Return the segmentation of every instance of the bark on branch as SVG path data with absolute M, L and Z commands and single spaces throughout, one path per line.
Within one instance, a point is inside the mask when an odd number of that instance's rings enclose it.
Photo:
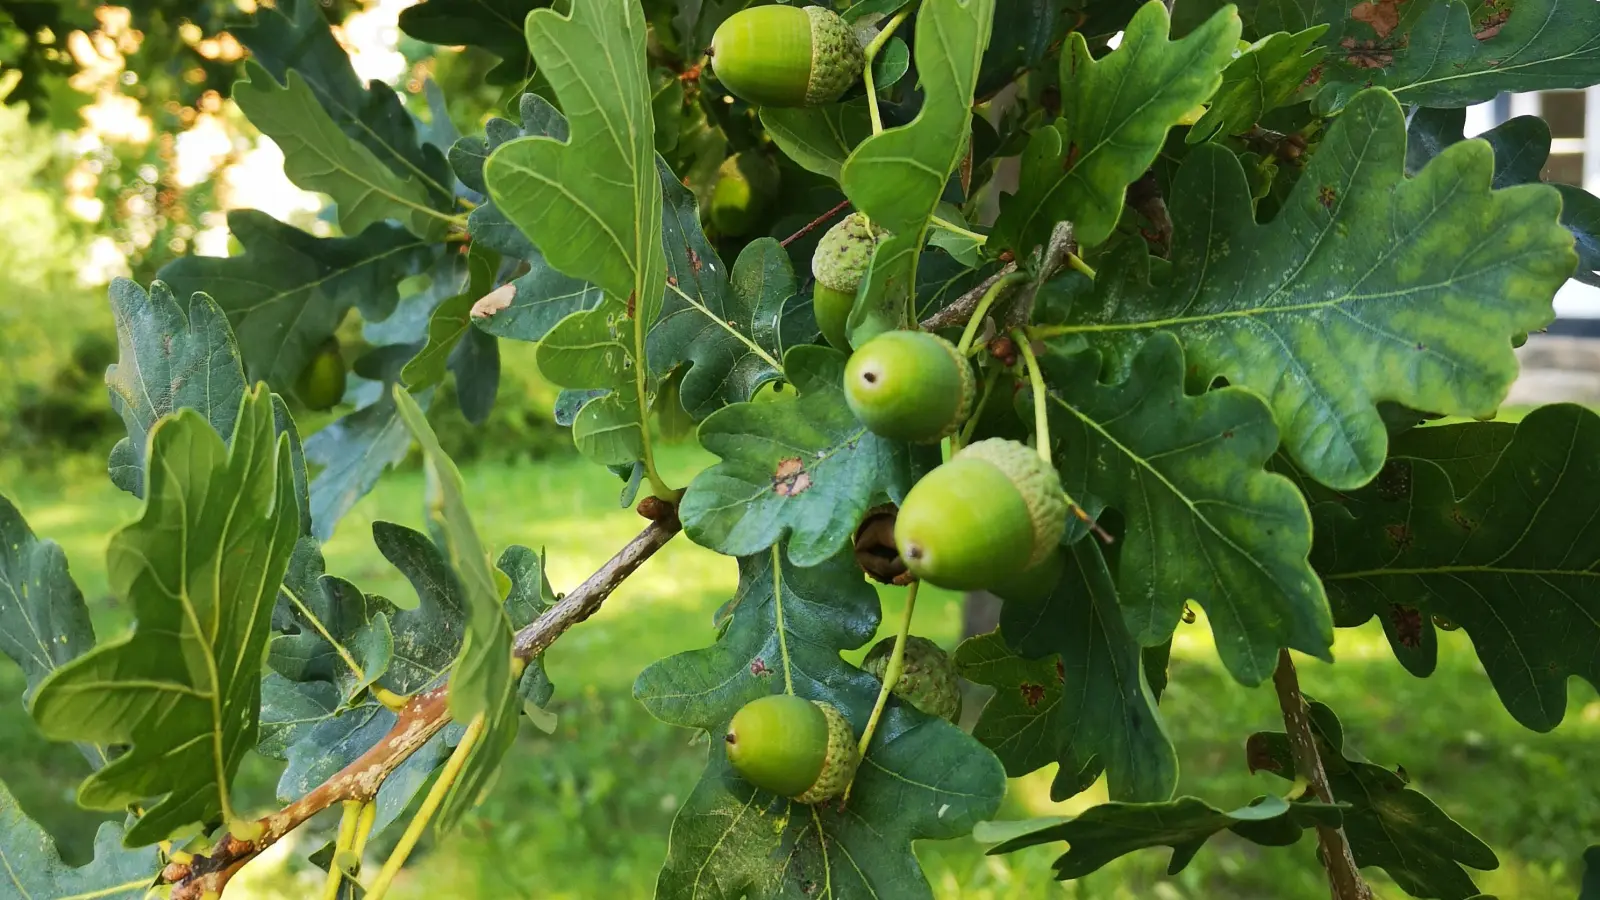
M 1296 774 L 1306 779 L 1314 796 L 1323 803 L 1332 804 L 1334 800 L 1310 720 L 1308 707 L 1301 692 L 1295 667 L 1288 651 L 1284 649 L 1280 653 L 1273 680 L 1285 724 Z M 1343 829 L 1319 825 L 1317 829 L 1321 859 L 1327 872 L 1333 900 L 1372 900 L 1372 894 L 1355 862 Z
M 161 872 L 160 882 L 173 885 L 171 900 L 199 900 L 208 895 L 217 896 L 242 866 L 319 813 L 344 801 L 372 801 L 385 779 L 452 720 L 448 708 L 448 685 L 441 685 L 410 698 L 399 713 L 395 725 L 374 746 L 322 784 L 283 809 L 254 822 L 255 837 L 247 840 L 226 832 L 207 855 L 198 855 L 186 863 L 173 863 Z M 514 655 L 525 660 L 545 651 L 566 630 L 590 617 L 629 575 L 682 529 L 674 507 L 664 504 L 653 504 L 653 521 L 591 576 L 514 636 Z

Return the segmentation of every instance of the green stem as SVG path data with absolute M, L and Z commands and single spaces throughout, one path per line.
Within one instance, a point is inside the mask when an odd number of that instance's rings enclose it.
M 863 55 L 864 59 L 863 76 L 873 135 L 883 132 L 883 127 L 876 96 L 873 72 L 873 62 L 877 54 L 887 42 L 901 23 L 911 14 L 913 4 L 909 5 L 894 16 L 872 41 L 864 48 Z
M 1012 330 L 1012 337 L 1021 352 L 1032 388 L 1035 419 L 1035 428 L 1036 450 L 1047 465 L 1053 465 L 1051 452 L 1045 387 L 1040 368 L 1029 338 L 1021 328 Z
M 463 770 L 486 727 L 486 717 L 481 713 L 472 720 L 460 742 L 443 767 L 441 772 L 366 895 L 366 900 L 383 900 L 390 886 Z
M 991 306 L 1001 292 L 1012 284 L 1027 278 L 1020 273 L 1013 273 L 995 281 L 984 294 L 974 308 L 957 346 L 958 352 L 963 356 L 967 355 L 983 319 Z
M 337 900 L 344 874 L 340 864 L 341 856 L 352 847 L 355 842 L 358 825 L 364 803 L 358 800 L 350 800 L 341 802 L 341 818 L 333 856 L 330 862 L 321 900 Z
M 935 215 L 930 217 L 930 223 L 938 228 L 970 239 L 980 245 L 986 244 L 987 236 L 978 233 L 957 225 Z
M 952 456 L 962 446 L 968 443 L 979 419 L 1003 370 L 1000 366 L 993 366 L 986 375 L 983 390 L 967 421 L 963 427 L 956 435 L 952 436 L 951 449 Z
M 781 561 L 779 545 L 774 543 L 771 552 L 772 558 L 775 619 L 785 686 L 785 693 L 792 695 L 794 692 L 789 654 L 787 646 L 783 607 L 782 588 Z
M 675 284 L 668 282 L 669 288 L 676 293 L 686 302 L 740 341 L 752 352 L 781 373 L 784 371 L 781 363 L 752 340 L 729 323 L 717 316 L 708 308 L 685 292 Z
M 647 369 L 645 350 L 645 329 L 636 316 L 633 323 L 634 340 L 633 345 L 635 387 L 640 417 L 642 454 L 646 477 L 650 483 L 653 495 L 659 499 L 672 503 L 676 502 L 681 493 L 668 487 L 656 468 L 652 445 L 649 418 L 649 400 L 646 381 Z
M 902 620 L 874 707 L 858 745 L 859 756 L 865 756 L 887 702 L 889 694 L 903 672 L 904 652 L 912 621 L 920 581 L 913 581 L 908 587 Z M 848 799 L 848 787 L 843 799 Z
M 1079 272 L 1092 280 L 1096 279 L 1097 275 L 1096 271 L 1090 266 L 1079 256 L 1069 251 L 1067 254 L 1067 262 L 1069 267 Z

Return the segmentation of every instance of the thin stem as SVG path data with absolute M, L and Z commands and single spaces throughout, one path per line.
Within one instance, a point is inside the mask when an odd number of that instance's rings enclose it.
M 1273 678 L 1297 776 L 1305 779 L 1315 797 L 1322 803 L 1332 804 L 1334 800 L 1292 658 L 1287 649 L 1281 649 Z M 1372 900 L 1372 893 L 1362 877 L 1342 828 L 1317 825 L 1317 831 L 1322 861 L 1327 873 L 1333 900 Z
M 675 284 L 669 281 L 667 285 L 685 301 L 739 340 L 748 348 L 780 373 L 784 371 L 781 363 L 770 355 L 750 338 L 743 334 L 730 324 L 713 313 L 705 306 L 685 292 Z
M 957 449 L 967 444 L 1003 370 L 998 366 L 992 367 L 986 376 L 982 392 L 967 421 L 960 431 L 952 437 L 951 448 L 952 456 Z
M 1069 251 L 1066 255 L 1066 261 L 1069 267 L 1079 272 L 1094 281 L 1097 276 L 1096 270 L 1091 267 L 1080 257 L 1076 254 Z
M 777 632 L 786 693 L 792 695 L 794 691 L 792 679 L 790 656 L 787 645 L 783 606 L 781 564 L 779 545 L 775 543 L 770 551 L 772 557 L 775 623 Z
M 901 23 L 909 16 L 912 10 L 913 3 L 895 14 L 881 31 L 864 49 L 863 54 L 864 60 L 863 77 L 873 134 L 878 134 L 884 131 L 877 101 L 873 72 L 873 62 L 877 54 L 887 42 Z
M 341 858 L 354 844 L 361 812 L 365 805 L 361 800 L 351 800 L 341 802 L 341 818 L 333 856 L 330 862 L 321 900 L 337 900 L 344 874 L 340 864 Z
M 379 685 L 374 684 L 369 689 L 372 696 L 385 707 L 397 712 L 404 708 L 409 701 L 409 697 L 395 693 Z
M 850 206 L 851 200 L 845 199 L 780 242 L 781 246 L 786 248 L 792 243 L 807 234 Z
M 995 281 L 981 297 L 966 325 L 957 346 L 958 353 L 966 356 L 983 320 L 989 309 L 1001 292 L 1014 283 L 1025 280 L 1026 276 L 1016 272 Z
M 988 237 L 957 225 L 935 215 L 930 217 L 930 224 L 943 230 L 969 238 L 979 245 L 985 245 Z
M 644 468 L 654 496 L 666 501 L 675 502 L 681 493 L 668 487 L 657 470 L 654 459 L 648 415 L 650 406 L 646 381 L 647 369 L 645 349 L 645 329 L 636 315 L 633 319 L 634 344 L 633 349 L 636 396 L 640 415 L 641 444 Z
M 390 886 L 458 778 L 486 727 L 487 717 L 481 713 L 472 720 L 459 744 L 446 762 L 438 777 L 365 896 L 369 900 L 382 900 Z
M 859 756 L 865 756 L 886 705 L 889 694 L 903 672 L 904 653 L 906 641 L 910 631 L 920 581 L 912 581 L 908 588 L 903 616 L 876 701 L 858 745 Z M 847 787 L 843 800 L 848 800 L 849 791 Z
M 292 604 L 311 625 L 320 637 L 334 648 L 337 654 L 357 679 L 365 678 L 365 672 L 347 648 L 332 636 L 323 622 L 310 610 L 296 593 L 287 586 L 282 586 L 282 590 Z
M 372 833 L 377 810 L 375 802 L 370 800 L 363 803 L 360 811 L 355 838 L 351 848 L 352 853 L 358 860 L 365 851 L 366 845 Z
M 1012 337 L 1021 352 L 1032 388 L 1035 419 L 1035 428 L 1036 450 L 1047 465 L 1053 465 L 1049 431 L 1046 393 L 1041 371 L 1028 337 L 1021 328 L 1012 330 Z

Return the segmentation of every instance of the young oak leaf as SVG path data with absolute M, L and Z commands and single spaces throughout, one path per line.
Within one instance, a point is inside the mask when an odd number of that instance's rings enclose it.
M 845 357 L 840 352 L 813 344 L 792 348 L 785 358 L 785 371 L 800 396 L 786 403 L 737 403 L 710 415 L 697 431 L 701 445 L 724 460 L 695 476 L 682 501 L 679 512 L 689 538 L 724 555 L 745 556 L 765 549 L 788 537 L 787 557 L 796 565 L 812 566 L 835 555 L 853 533 L 867 509 L 886 498 L 898 503 L 917 476 L 936 460 L 935 451 L 877 437 L 856 419 L 845 403 L 842 386 Z
M 5 784 L 0 781 L 0 869 L 6 876 L 0 887 L 8 888 L 4 895 L 25 900 L 142 900 L 150 895 L 163 862 L 154 848 L 129 849 L 123 846 L 123 828 L 113 823 L 102 823 L 95 836 L 92 861 L 75 869 L 66 865 L 49 833 L 25 814 Z
M 1594 587 L 1600 562 L 1600 442 L 1600 416 L 1580 406 L 1563 404 L 1541 407 L 1523 419 L 1486 474 L 1474 480 L 1466 467 L 1452 466 L 1458 484 L 1416 447 L 1416 456 L 1394 458 L 1374 484 L 1350 494 L 1347 510 L 1340 501 L 1318 504 L 1314 562 L 1340 612 L 1339 625 L 1357 625 L 1376 615 L 1381 619 L 1397 655 L 1415 675 L 1430 675 L 1436 662 L 1433 615 L 1457 624 L 1468 634 L 1503 705 L 1522 725 L 1547 732 L 1561 722 L 1567 709 L 1567 679 L 1575 675 L 1600 686 L 1600 599 Z
M 956 662 L 965 678 L 997 688 L 972 733 L 999 755 L 1010 777 L 1017 777 L 1052 763 L 1061 763 L 1050 793 L 1057 803 L 1081 792 L 1106 771 L 1110 798 L 1119 801 L 1169 800 L 1177 785 L 1178 758 L 1156 707 L 1157 695 L 1148 683 L 1141 649 L 1127 630 L 1109 569 L 1097 542 L 1083 539 L 1063 550 L 1062 576 L 1047 596 L 1005 595 L 999 633 L 970 638 L 957 649 Z
M 1184 394 L 1184 354 L 1172 335 L 1152 335 L 1129 364 L 1125 379 L 1109 385 L 1098 382 L 1101 363 L 1098 353 L 1049 354 L 1043 362 L 1048 385 L 1047 405 L 1064 489 L 1080 502 L 1105 504 L 1120 510 L 1128 524 L 1119 544 L 1117 591 L 1134 638 L 1149 647 L 1169 640 L 1189 599 L 1207 609 L 1221 660 L 1240 682 L 1256 685 L 1271 674 L 1282 646 L 1329 660 L 1334 632 L 1327 600 L 1307 558 L 1313 541 L 1307 504 L 1290 481 L 1263 468 L 1278 446 L 1280 436 L 1269 411 L 1257 394 L 1234 386 L 1191 397 Z
M 878 246 L 866 284 L 846 323 L 850 341 L 857 347 L 879 332 L 900 327 L 906 322 L 911 289 L 917 282 L 916 268 L 928 226 L 949 180 L 966 154 L 976 83 L 994 15 L 994 0 L 926 0 L 916 16 L 916 58 L 918 78 L 924 98 L 916 118 L 908 124 L 883 131 L 859 143 L 843 163 L 838 181 L 855 208 L 894 234 Z
M 1493 870 L 1499 866 L 1494 851 L 1417 790 L 1409 788 L 1404 776 L 1377 765 L 1345 756 L 1342 726 L 1331 708 L 1311 700 L 1309 714 L 1332 793 L 1344 808 L 1341 823 L 1357 866 L 1382 868 L 1402 889 L 1413 896 L 1466 900 L 1481 894 L 1463 865 L 1480 870 Z M 1292 781 L 1296 775 L 1288 736 L 1280 732 L 1253 733 L 1246 743 L 1251 771 L 1266 771 Z
M 31 713 L 46 737 L 132 745 L 128 751 L 85 779 L 78 792 L 79 802 L 91 808 L 116 809 L 163 794 L 127 832 L 128 845 L 157 842 L 190 824 L 234 815 L 230 793 L 233 775 L 257 738 L 261 671 L 273 602 L 300 529 L 287 437 L 275 435 L 270 395 L 260 386 L 245 395 L 230 447 L 198 413 L 185 408 L 152 429 L 150 478 L 141 519 L 114 534 L 107 554 L 112 591 L 127 601 L 139 621 L 133 635 L 101 645 L 58 669 L 39 685 Z
M 1371 90 L 1360 95 L 1339 115 L 1279 214 L 1268 224 L 1255 223 L 1246 175 L 1234 155 L 1213 143 L 1192 147 L 1167 197 L 1175 227 L 1170 275 L 1151 285 L 1142 251 L 1131 243 L 1102 264 L 1093 297 L 1078 301 L 1056 334 L 1074 334 L 1108 353 L 1114 370 L 1122 372 L 1149 332 L 1168 331 L 1180 338 L 1196 384 L 1222 377 L 1268 398 L 1290 457 L 1310 477 L 1338 490 L 1357 487 L 1378 473 L 1388 439 L 1377 405 L 1385 401 L 1439 413 L 1484 417 L 1495 410 L 1517 372 L 1510 337 L 1541 327 L 1552 318 L 1551 298 L 1575 267 L 1572 238 L 1559 224 L 1560 197 L 1552 187 L 1529 185 L 1492 190 L 1492 153 L 1484 143 L 1467 140 L 1445 150 L 1413 179 L 1404 179 L 1405 125 L 1401 108 L 1387 91 Z
M 540 136 L 518 138 L 496 149 L 485 164 L 484 178 L 494 203 L 541 249 L 550 265 L 567 275 L 594 284 L 619 301 L 631 298 L 639 339 L 656 318 L 665 286 L 666 264 L 660 236 L 662 195 L 655 166 L 654 133 L 645 49 L 645 21 L 639 5 L 625 0 L 575 0 L 568 16 L 546 8 L 528 13 L 525 33 L 534 58 L 568 112 L 569 141 Z
M 1326 47 L 1312 46 L 1327 29 L 1328 25 L 1319 25 L 1294 33 L 1280 32 L 1267 35 L 1251 45 L 1223 69 L 1221 85 L 1217 89 L 1206 112 L 1187 133 L 1186 142 L 1191 144 L 1248 131 L 1268 112 L 1288 103 L 1304 89 L 1306 81 L 1326 53 Z
M 1001 767 L 985 749 L 954 726 L 894 700 L 886 708 L 844 808 L 836 802 L 801 805 L 750 786 L 729 767 L 720 738 L 735 713 L 748 701 L 792 687 L 796 695 L 831 702 L 859 730 L 871 712 L 880 683 L 840 658 L 840 652 L 861 647 L 873 636 L 881 619 L 876 595 L 846 550 L 805 569 L 784 560 L 775 548 L 741 558 L 739 591 L 718 613 L 720 635 L 713 646 L 668 657 L 640 673 L 633 692 L 652 714 L 668 722 L 713 733 L 707 769 L 676 815 L 656 893 L 663 900 L 742 896 L 755 900 L 808 896 L 856 900 L 933 897 L 910 847 L 913 840 L 959 837 L 997 809 L 1006 785 Z
M 1019 188 L 1004 201 L 991 244 L 1014 250 L 1019 258 L 1047 242 L 1057 222 L 1071 220 L 1076 241 L 1085 246 L 1094 246 L 1109 238 L 1123 209 L 1125 189 L 1149 168 L 1171 127 L 1216 91 L 1234 52 L 1242 25 L 1232 5 L 1216 11 L 1203 25 L 1176 41 L 1168 41 L 1169 15 L 1161 0 L 1148 0 L 1132 18 L 1117 49 L 1095 61 L 1081 32 L 1070 34 L 1071 50 L 1061 55 L 1062 119 L 1033 133 L 1023 156 Z

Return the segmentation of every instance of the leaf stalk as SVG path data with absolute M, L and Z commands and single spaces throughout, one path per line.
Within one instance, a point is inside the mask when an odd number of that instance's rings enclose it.
M 873 73 L 873 61 L 895 31 L 911 14 L 914 4 L 910 4 L 894 15 L 887 24 L 864 49 L 863 78 L 873 134 L 879 134 L 884 130 L 878 106 Z
M 905 607 L 899 629 L 896 634 L 894 646 L 873 708 L 858 744 L 858 755 L 865 757 L 892 689 L 903 673 L 905 644 L 911 628 L 920 581 L 912 581 L 907 590 Z M 854 780 L 847 788 L 840 803 L 847 801 Z
M 460 742 L 447 761 L 416 814 L 410 822 L 366 895 L 367 900 L 382 900 L 393 881 L 457 780 L 486 728 L 487 720 L 485 714 L 481 713 L 473 718 Z

